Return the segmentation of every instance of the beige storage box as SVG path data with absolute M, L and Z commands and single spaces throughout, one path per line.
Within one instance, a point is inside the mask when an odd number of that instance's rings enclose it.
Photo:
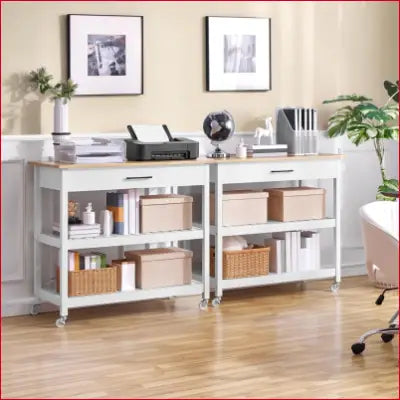
M 193 198 L 189 196 L 179 195 L 170 195 L 158 195 L 140 196 L 140 221 L 141 233 L 158 232 L 181 230 L 192 229 L 192 212 Z
M 267 189 L 269 194 L 268 213 L 270 220 L 282 221 L 284 222 L 302 220 L 320 219 L 325 218 L 325 189 L 310 187 L 289 187 L 287 188 L 279 188 Z
M 241 225 L 262 224 L 268 222 L 267 206 L 269 193 L 260 191 L 238 190 L 234 191 L 224 192 L 222 204 L 222 226 L 228 226 Z M 214 196 L 212 193 L 210 208 L 211 212 L 210 219 L 210 223 L 214 224 L 215 215 L 214 210 Z
M 136 287 L 142 289 L 148 289 L 171 286 L 190 284 L 192 279 L 192 261 L 193 253 L 188 250 L 177 248 L 159 248 L 155 249 L 150 249 L 125 252 L 126 259 L 135 261 L 136 269 Z

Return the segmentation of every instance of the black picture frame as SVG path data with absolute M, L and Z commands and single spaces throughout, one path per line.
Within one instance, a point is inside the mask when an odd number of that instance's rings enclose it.
M 263 17 L 248 17 L 210 16 L 206 16 L 204 25 L 205 29 L 205 43 L 206 83 L 206 90 L 210 92 L 267 92 L 272 90 L 272 43 L 271 39 L 272 27 L 271 28 L 272 22 L 271 18 Z M 211 61 L 210 48 L 210 44 L 211 40 L 216 39 L 210 37 L 210 21 L 212 18 L 221 19 L 236 19 L 240 21 L 244 19 L 249 20 L 263 20 L 268 21 L 268 47 L 267 51 L 268 63 L 268 69 L 267 73 L 268 79 L 268 87 L 262 88 L 250 88 L 242 89 L 230 88 L 216 89 L 212 87 L 210 65 Z
M 121 96 L 144 95 L 144 20 L 143 16 L 137 15 L 122 15 L 114 14 L 110 15 L 100 14 L 67 14 L 67 69 L 68 77 L 78 84 L 78 88 L 75 96 Z M 131 18 L 138 19 L 140 22 L 140 62 L 139 61 L 140 69 L 140 74 L 138 74 L 140 81 L 140 89 L 130 92 L 89 93 L 85 91 L 83 94 L 80 90 L 81 86 L 79 80 L 74 77 L 72 64 L 74 60 L 71 49 L 72 45 L 71 35 L 72 33 L 72 21 L 74 17 L 98 17 L 115 18 L 113 17 L 122 18 Z

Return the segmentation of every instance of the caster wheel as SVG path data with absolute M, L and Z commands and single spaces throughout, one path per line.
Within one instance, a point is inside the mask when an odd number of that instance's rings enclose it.
M 392 334 L 385 334 L 385 333 L 381 335 L 381 338 L 383 342 L 387 343 L 391 341 L 394 337 L 394 335 Z
M 212 306 L 214 307 L 218 307 L 221 303 L 221 298 L 219 297 L 215 297 L 212 301 Z
M 203 311 L 207 310 L 208 306 L 208 300 L 206 299 L 204 299 L 200 301 L 199 305 L 199 309 Z
M 332 293 L 337 294 L 339 290 L 340 286 L 340 284 L 339 283 L 335 283 L 333 284 L 332 284 L 330 288 L 331 292 L 334 292 Z
M 66 323 L 67 317 L 59 317 L 56 321 L 55 323 L 56 327 L 61 328 L 63 328 L 64 327 Z
M 35 304 L 31 306 L 33 307 L 32 308 L 30 314 L 32 316 L 37 316 L 39 314 L 40 310 L 40 304 Z
M 355 343 L 351 346 L 352 352 L 356 355 L 360 354 L 364 351 L 365 347 L 365 343 Z

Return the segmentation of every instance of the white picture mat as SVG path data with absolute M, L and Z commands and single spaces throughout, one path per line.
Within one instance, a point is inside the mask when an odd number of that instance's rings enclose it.
M 238 18 L 216 17 L 208 17 L 209 79 L 209 90 L 270 90 L 270 19 L 266 18 Z M 256 73 L 224 73 L 224 35 L 256 35 Z
M 127 94 L 138 94 L 142 93 L 142 17 L 133 17 L 74 15 L 70 15 L 70 78 L 78 84 L 76 95 Z M 126 35 L 125 45 L 126 57 L 126 75 L 122 76 L 88 76 L 88 35 Z

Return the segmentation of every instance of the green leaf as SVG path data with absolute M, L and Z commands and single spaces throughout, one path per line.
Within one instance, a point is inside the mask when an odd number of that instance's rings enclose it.
M 366 97 L 361 95 L 351 94 L 353 95 L 340 95 L 337 97 L 336 98 L 323 101 L 323 104 L 327 104 L 332 103 L 346 101 L 358 102 L 371 101 L 372 99 Z
M 398 103 L 399 101 L 399 81 L 396 81 L 396 83 L 393 83 L 389 81 L 385 80 L 384 83 L 384 87 L 386 90 L 389 96 L 389 97 L 393 97 L 393 100 Z
M 380 200 L 393 201 L 397 198 L 389 196 L 385 195 L 387 194 L 398 194 L 399 188 L 399 184 L 397 179 L 386 179 L 378 188 L 377 199 Z
M 369 140 L 370 138 L 367 132 L 367 128 L 362 128 L 357 130 L 348 132 L 347 135 L 350 141 L 357 146 Z
M 396 120 L 399 115 L 399 108 L 398 104 L 393 104 L 393 103 L 382 107 L 381 110 L 381 111 L 385 113 L 389 121 L 390 120 Z
M 385 121 L 389 120 L 389 118 L 384 111 L 379 108 L 373 104 L 371 103 L 361 103 L 355 107 L 355 110 L 359 111 L 364 118 L 372 119 L 374 120 L 381 121 Z

